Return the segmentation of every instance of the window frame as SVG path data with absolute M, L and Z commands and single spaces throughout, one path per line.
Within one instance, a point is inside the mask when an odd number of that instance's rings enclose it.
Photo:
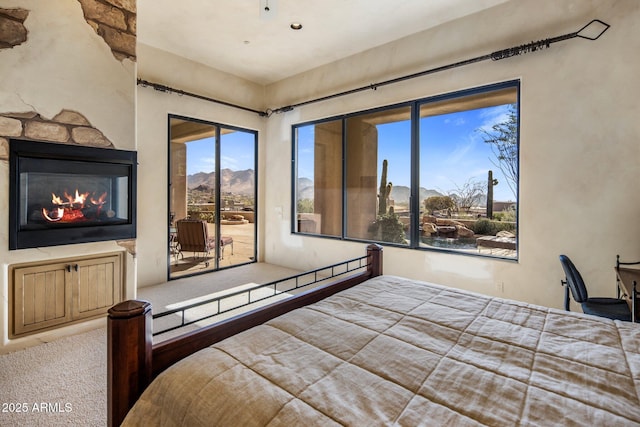
M 416 250 L 433 251 L 439 253 L 446 253 L 512 261 L 518 261 L 519 257 L 520 237 L 520 137 L 521 115 L 521 79 L 515 79 L 421 98 L 413 100 L 335 116 L 293 124 L 291 130 L 292 151 L 291 212 L 291 234 L 348 241 L 378 243 L 383 245 Z M 503 256 L 477 252 L 473 253 L 452 249 L 420 245 L 420 209 L 422 202 L 419 197 L 420 183 L 420 108 L 425 105 L 461 99 L 506 89 L 514 89 L 516 93 L 515 110 L 517 125 L 516 135 L 517 141 L 517 162 L 518 178 L 515 184 L 516 190 L 516 214 L 515 225 L 517 238 L 516 243 L 515 256 Z M 409 215 L 410 219 L 408 237 L 409 243 L 405 245 L 396 243 L 363 239 L 348 237 L 348 231 L 346 227 L 347 205 L 347 164 L 346 157 L 347 137 L 346 128 L 348 119 L 359 116 L 374 114 L 380 112 L 403 108 L 408 106 L 410 110 L 410 132 L 411 136 L 410 147 L 411 158 Z M 297 129 L 308 126 L 313 126 L 332 121 L 341 121 L 342 125 L 341 145 L 342 155 L 342 228 L 339 236 L 308 232 L 298 231 L 298 152 Z
M 193 117 L 170 113 L 167 116 L 167 209 L 166 214 L 168 231 L 171 227 L 173 220 L 171 216 L 172 194 L 171 189 L 173 184 L 171 143 L 172 137 L 172 120 L 184 121 L 209 126 L 215 130 L 213 154 L 215 158 L 215 179 L 216 183 L 215 200 L 215 236 L 221 236 L 221 224 L 220 220 L 222 211 L 221 206 L 221 174 L 222 164 L 221 153 L 223 130 L 230 130 L 236 132 L 242 132 L 252 136 L 254 142 L 253 157 L 254 182 L 253 197 L 254 202 L 253 245 L 252 256 L 249 260 L 226 266 L 220 266 L 219 252 L 221 248 L 217 244 L 215 249 L 213 267 L 208 267 L 197 272 L 172 276 L 171 268 L 172 248 L 167 244 L 167 281 L 175 280 L 233 268 L 257 262 L 258 248 L 258 238 L 259 202 L 258 198 L 259 160 L 259 132 L 256 130 Z

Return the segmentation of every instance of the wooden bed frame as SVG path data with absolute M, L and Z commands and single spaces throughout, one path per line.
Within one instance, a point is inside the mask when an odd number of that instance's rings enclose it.
M 174 363 L 191 354 L 238 333 L 251 328 L 297 308 L 314 303 L 336 293 L 354 286 L 371 278 L 382 274 L 382 246 L 372 244 L 367 247 L 367 266 L 366 271 L 348 276 L 342 279 L 283 300 L 242 314 L 220 322 L 156 344 L 152 342 L 152 324 L 151 303 L 133 299 L 118 304 L 109 309 L 107 338 L 108 342 L 107 370 L 108 382 L 108 426 L 119 426 L 132 406 L 155 377 Z

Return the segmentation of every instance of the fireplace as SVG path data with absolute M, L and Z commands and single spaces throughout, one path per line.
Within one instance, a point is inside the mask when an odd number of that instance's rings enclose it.
M 131 238 L 136 238 L 136 152 L 119 150 L 11 139 L 10 143 L 9 158 L 10 173 L 9 186 L 9 250 Z

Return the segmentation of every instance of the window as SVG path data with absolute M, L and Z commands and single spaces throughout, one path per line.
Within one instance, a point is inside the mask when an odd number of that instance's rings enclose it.
M 503 83 L 415 101 L 405 104 L 293 126 L 294 152 L 294 217 L 293 232 L 354 240 L 371 241 L 420 249 L 437 250 L 517 259 L 519 140 L 519 81 Z
M 169 172 L 170 176 L 169 199 L 169 253 L 170 263 L 169 278 L 172 279 L 238 265 L 254 262 L 256 254 L 256 164 L 257 132 L 176 116 L 169 116 L 170 135 Z M 179 226 L 178 222 L 185 219 L 203 221 L 206 231 L 196 224 Z
M 331 236 L 342 236 L 343 195 L 342 160 L 343 156 L 342 141 L 342 121 L 328 121 L 321 123 L 294 128 L 297 152 L 296 210 L 298 223 L 297 230 L 301 232 Z
M 346 119 L 346 237 L 357 239 L 390 242 L 404 245 L 408 243 L 405 234 L 405 226 L 409 226 L 409 190 L 411 162 L 411 106 L 406 106 L 353 116 Z M 405 222 L 400 221 L 399 214 L 403 215 Z

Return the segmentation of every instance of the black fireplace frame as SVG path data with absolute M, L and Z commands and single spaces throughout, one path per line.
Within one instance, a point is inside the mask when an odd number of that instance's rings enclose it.
M 9 250 L 73 244 L 114 240 L 122 240 L 136 238 L 137 165 L 137 152 L 131 151 L 92 147 L 17 139 L 10 139 L 9 144 Z M 112 224 L 93 224 L 85 226 L 81 225 L 58 229 L 52 228 L 40 230 L 20 230 L 20 158 L 74 161 L 94 163 L 105 165 L 114 164 L 127 167 L 128 173 L 128 195 L 127 199 L 128 219 L 126 223 Z

